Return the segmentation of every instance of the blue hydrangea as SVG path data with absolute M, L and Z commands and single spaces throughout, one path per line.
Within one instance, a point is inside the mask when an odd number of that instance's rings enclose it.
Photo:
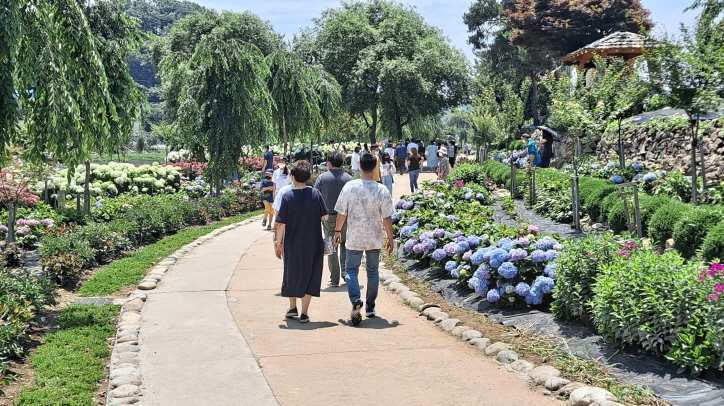
M 520 158 L 516 161 L 516 165 L 521 168 L 526 166 L 528 162 L 526 157 L 522 157 L 524 158 Z
M 518 269 L 515 265 L 510 262 L 503 262 L 498 268 L 498 273 L 505 278 L 510 279 L 514 278 L 518 273 Z
M 483 264 L 475 271 L 474 276 L 480 279 L 483 279 L 488 280 L 490 277 L 490 269 L 491 269 L 490 265 L 486 264 Z
M 513 160 L 515 160 L 519 159 L 520 155 L 517 153 L 513 153 L 510 158 Z
M 490 259 L 493 252 L 495 248 L 493 247 L 485 247 L 487 248 L 483 248 L 482 253 L 483 251 L 483 262 L 488 262 Z
M 413 208 L 414 207 L 414 203 L 411 201 L 404 201 L 401 208 L 405 210 L 409 210 Z
M 391 217 L 392 222 L 395 223 L 399 222 L 400 218 L 400 216 L 398 212 L 394 212 Z
M 642 179 L 642 175 L 641 174 L 637 174 L 633 176 L 633 180 L 636 181 L 640 181 Z
M 514 292 L 518 295 L 524 297 L 528 295 L 530 291 L 530 287 L 527 283 L 523 282 L 519 282 L 515 287 Z
M 498 268 L 501 264 L 509 259 L 509 253 L 503 249 L 497 248 L 492 251 L 490 258 L 490 265 L 494 268 Z
M 456 248 L 456 244 L 454 243 L 447 243 L 449 244 L 444 244 L 446 245 L 442 248 L 444 249 L 446 254 L 451 257 L 455 255 Z
M 403 237 L 410 237 L 415 230 L 416 229 L 412 226 L 403 226 L 400 231 L 400 235 Z
M 484 258 L 484 250 L 477 250 L 476 252 L 471 255 L 470 260 L 473 265 L 479 265 L 485 262 Z
M 614 183 L 619 184 L 623 182 L 624 180 L 624 178 L 622 176 L 618 175 L 613 175 L 610 180 Z
M 559 253 L 558 251 L 551 249 L 546 252 L 549 263 L 550 262 L 556 261 L 558 259 Z
M 526 237 L 522 237 L 517 240 L 518 244 L 519 245 L 523 247 L 528 247 L 530 244 L 530 240 Z
M 478 200 L 482 202 L 483 201 L 485 201 L 485 195 L 482 193 L 477 193 L 476 198 Z
M 457 255 L 461 255 L 463 254 L 470 249 L 470 245 L 465 240 L 456 243 L 455 254 Z
M 451 234 L 452 238 L 457 238 L 463 235 L 464 234 L 460 231 L 455 231 L 455 232 Z
M 417 223 L 417 221 L 416 217 L 412 217 L 408 220 L 407 225 L 412 226 Z
M 553 238 L 549 236 L 546 236 L 537 241 L 536 246 L 539 250 L 541 250 L 546 251 L 552 249 L 554 245 L 558 244 L 558 241 L 557 241 Z
M 482 244 L 482 240 L 480 237 L 476 236 L 468 236 L 466 240 L 470 246 L 471 248 L 475 248 L 481 245 Z
M 422 242 L 422 240 L 432 239 L 433 237 L 433 233 L 429 231 L 427 231 L 420 234 L 419 238 Z
M 550 293 L 553 289 L 555 285 L 555 281 L 551 278 L 546 276 L 538 276 L 533 284 L 533 288 L 537 289 L 537 291 L 543 294 Z
M 472 192 L 468 192 L 464 194 L 463 197 L 466 200 L 471 200 L 474 194 Z
M 507 238 L 502 238 L 502 239 L 498 241 L 498 247 L 502 247 L 503 245 L 513 243 L 513 240 L 509 238 L 505 237 Z
M 501 295 L 504 294 L 510 294 L 514 293 L 515 288 L 514 287 L 511 283 L 506 282 L 506 283 L 501 284 L 498 289 Z
M 459 274 L 459 268 L 457 268 L 450 271 L 451 277 L 458 279 L 460 275 Z
M 508 243 L 500 246 L 500 248 L 506 251 L 510 251 L 514 249 L 515 245 L 512 243 Z
M 547 261 L 548 259 L 547 253 L 541 250 L 536 250 L 531 253 L 531 258 L 532 262 L 537 263 L 542 263 Z
M 653 173 L 648 173 L 643 176 L 643 180 L 646 182 L 652 182 L 656 180 L 657 179 L 657 175 Z
M 591 163 L 590 168 L 595 170 L 598 169 L 599 169 L 599 165 L 595 163 L 593 164 L 592 165 Z
M 473 276 L 468 281 L 468 287 L 473 290 L 475 290 L 479 280 L 477 277 Z
M 439 229 L 435 229 L 432 233 L 434 238 L 441 238 L 445 236 L 445 230 L 441 229 L 437 228 Z
M 412 238 L 411 238 L 404 243 L 403 247 L 404 251 L 408 253 L 412 253 L 413 252 L 413 248 L 418 242 L 416 239 Z
M 544 273 L 549 277 L 553 279 L 556 279 L 557 277 L 555 273 L 557 266 L 556 264 L 547 264 L 544 269 Z
M 605 165 L 604 170 L 610 170 L 617 166 L 617 164 L 613 162 L 609 162 Z
M 517 248 L 515 249 L 510 250 L 509 254 L 512 261 L 519 261 L 525 259 L 528 255 L 527 251 L 523 249 Z
M 487 301 L 492 303 L 498 301 L 500 298 L 500 292 L 496 289 L 490 289 L 487 293 L 486 297 Z
M 424 252 L 428 253 L 431 251 L 436 250 L 435 249 L 437 245 L 436 241 L 433 239 L 426 239 L 421 242 L 422 247 Z
M 451 261 L 453 260 L 449 261 L 445 264 L 445 270 L 449 272 L 450 272 L 456 269 L 458 265 L 459 264 L 455 261 Z
M 470 261 L 472 253 L 472 251 L 468 251 L 464 253 L 462 257 L 462 260 L 468 262 Z
M 413 252 L 417 254 L 420 254 L 424 252 L 424 249 L 422 244 L 418 243 L 413 246 Z
M 437 249 L 433 252 L 432 257 L 435 261 L 439 262 L 443 260 L 447 257 L 447 253 L 442 249 Z
M 461 235 L 462 236 L 459 236 L 455 238 L 455 242 L 467 242 L 467 238 L 466 237 Z
M 534 286 L 525 297 L 526 303 L 532 305 L 538 305 L 542 303 L 543 301 L 543 294 Z
M 477 295 L 482 297 L 487 295 L 489 288 L 489 281 L 485 279 L 479 280 L 481 279 L 479 279 L 475 286 L 474 290 Z
M 457 220 L 456 216 L 452 215 L 448 215 L 447 218 L 450 222 L 456 222 Z
M 637 172 L 643 170 L 643 166 L 641 164 L 635 163 L 633 164 L 632 165 L 632 169 Z

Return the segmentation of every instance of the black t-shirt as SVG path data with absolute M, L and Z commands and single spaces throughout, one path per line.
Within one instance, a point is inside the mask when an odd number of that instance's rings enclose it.
M 420 162 L 423 158 L 419 156 L 416 158 L 411 155 L 407 158 L 409 159 L 409 163 L 408 167 L 409 171 L 418 170 L 420 169 Z

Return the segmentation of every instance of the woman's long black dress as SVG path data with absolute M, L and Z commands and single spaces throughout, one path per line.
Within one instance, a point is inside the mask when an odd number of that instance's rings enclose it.
M 281 291 L 282 297 L 296 297 L 301 298 L 308 294 L 316 297 L 320 296 L 321 283 L 323 271 L 324 251 L 322 239 L 321 218 L 329 213 L 321 193 L 316 189 L 308 187 L 303 189 L 293 189 L 283 195 L 279 212 L 277 214 L 276 222 L 285 225 L 283 260 L 284 266 L 284 273 Z

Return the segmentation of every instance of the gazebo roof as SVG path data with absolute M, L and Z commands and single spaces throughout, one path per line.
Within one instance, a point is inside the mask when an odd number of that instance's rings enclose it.
M 561 58 L 561 62 L 567 62 L 572 63 L 578 61 L 583 58 L 592 58 L 594 54 L 602 54 L 605 56 L 609 56 L 613 54 L 624 54 L 641 55 L 644 42 L 644 37 L 638 34 L 629 32 L 618 31 L 609 35 L 590 44 Z

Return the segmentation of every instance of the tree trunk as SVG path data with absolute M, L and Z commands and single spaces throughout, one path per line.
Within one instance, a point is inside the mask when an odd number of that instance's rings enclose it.
M 540 125 L 538 112 L 537 106 L 538 90 L 537 88 L 538 84 L 537 73 L 533 73 L 531 76 L 531 112 L 533 119 L 534 125 L 536 126 Z
M 692 126 L 691 154 L 691 163 L 692 173 L 691 177 L 692 181 L 692 195 L 691 193 L 692 198 L 691 201 L 693 205 L 697 205 L 698 196 L 697 195 L 697 174 L 696 155 L 696 151 L 698 142 L 697 135 L 698 135 L 699 117 L 697 116 L 696 120 Z
M 620 118 L 619 117 L 618 124 L 618 141 L 619 159 L 619 163 L 622 171 L 623 170 L 625 169 L 625 160 L 624 145 L 622 137 L 621 128 L 621 123 L 622 119 Z
M 85 173 L 84 196 L 84 200 L 83 211 L 85 215 L 90 215 L 90 160 L 85 160 Z
M 371 114 L 372 122 L 370 126 L 370 131 L 369 135 L 370 139 L 370 145 L 376 144 L 376 133 L 378 118 L 378 99 L 379 95 L 375 95 L 374 100 L 371 106 Z
M 8 210 L 8 222 L 7 226 L 8 228 L 6 240 L 7 243 L 15 242 L 15 229 L 14 229 L 16 218 L 16 211 L 17 205 L 13 203 L 9 203 L 7 206 Z

